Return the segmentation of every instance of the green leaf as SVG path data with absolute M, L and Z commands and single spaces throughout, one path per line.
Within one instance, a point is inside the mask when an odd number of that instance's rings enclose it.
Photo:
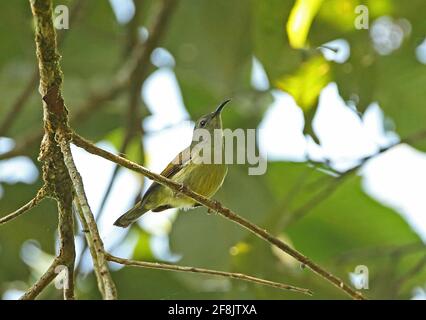
M 312 22 L 320 7 L 323 1 L 321 0 L 297 0 L 292 9 L 289 17 L 287 21 L 286 28 L 289 40 L 290 45 L 294 48 L 300 49 L 306 47 L 306 41 Z
M 285 75 L 276 82 L 276 86 L 280 89 L 287 92 L 292 95 L 298 105 L 306 112 L 315 106 L 319 95 L 321 91 L 330 81 L 330 64 L 321 56 L 317 55 L 311 57 L 308 61 L 304 62 L 296 72 L 290 75 Z
M 259 0 L 252 1 L 253 11 L 253 36 L 254 46 L 253 51 L 255 56 L 257 57 L 264 67 L 270 81 L 270 83 L 274 83 L 278 78 L 285 74 L 295 70 L 301 61 L 302 57 L 299 50 L 295 50 L 291 48 L 287 40 L 284 27 L 293 4 L 291 1 L 271 0 L 267 1 Z

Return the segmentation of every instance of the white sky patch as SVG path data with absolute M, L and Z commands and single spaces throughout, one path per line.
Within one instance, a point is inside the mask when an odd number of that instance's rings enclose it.
M 426 64 L 426 39 L 424 39 L 422 43 L 416 48 L 416 56 L 419 62 L 423 63 L 421 64 Z
M 139 38 L 141 41 L 141 42 L 145 42 L 149 37 L 149 32 L 147 28 L 143 26 L 142 26 L 138 28 L 138 32 Z
M 395 132 L 391 131 L 385 131 L 384 124 L 384 114 L 377 103 L 371 103 L 368 107 L 364 113 L 362 119 L 364 127 L 368 135 L 373 142 L 378 144 L 381 147 L 386 147 L 399 141 L 399 137 Z
M 344 170 L 348 169 L 356 164 L 358 159 L 377 152 L 379 148 L 377 142 L 373 141 L 359 116 L 350 108 L 345 103 L 338 93 L 337 84 L 331 83 L 323 89 L 320 95 L 319 105 L 313 120 L 313 127 L 327 158 L 331 160 L 337 170 Z
M 269 160 L 279 160 L 304 161 L 306 153 L 306 141 L 302 132 L 304 124 L 303 112 L 296 104 L 293 98 L 286 93 L 276 90 L 272 91 L 274 99 L 273 103 L 266 112 L 262 121 L 259 126 L 259 147 L 261 154 Z
M 111 254 L 119 256 L 123 258 L 132 259 L 133 257 L 133 252 L 138 241 L 139 237 L 139 236 L 138 232 L 134 230 L 130 230 L 129 234 L 126 236 L 126 240 L 125 242 L 121 242 L 119 246 L 115 246 L 115 247 L 111 249 Z M 124 266 L 122 265 L 113 263 L 109 266 L 115 269 L 114 270 L 120 269 Z
M 175 262 L 179 261 L 182 257 L 181 255 L 172 253 L 170 249 L 169 242 L 169 238 L 167 234 L 162 234 L 164 235 L 154 235 L 150 240 L 150 245 L 152 249 L 154 254 L 158 259 L 172 263 Z
M 325 58 L 325 59 L 339 63 L 343 63 L 346 62 L 350 55 L 350 46 L 347 40 L 343 39 L 337 39 L 323 44 L 322 46 L 328 47 L 326 48 L 320 48 L 320 50 L 323 54 Z M 334 49 L 336 50 L 334 51 L 329 49 L 329 48 Z
M 131 0 L 109 0 L 112 8 L 117 20 L 120 24 L 125 24 L 129 22 L 133 17 L 135 13 L 135 6 L 133 1 Z
M 411 26 L 408 20 L 402 19 L 395 20 L 391 17 L 387 16 L 383 16 L 378 18 L 374 21 L 370 30 L 370 36 L 372 40 L 374 47 L 379 54 L 383 55 L 387 55 L 398 49 L 401 45 L 403 41 L 404 37 L 408 36 L 411 31 Z
M 13 149 L 15 145 L 15 143 L 13 139 L 5 137 L 0 137 L 0 154 L 3 153 L 7 152 Z
M 426 241 L 426 199 L 425 195 L 426 185 L 426 154 L 415 149 L 410 146 L 404 144 L 395 147 L 381 155 L 367 162 L 362 171 L 363 181 L 363 186 L 367 193 L 381 202 L 399 212 L 424 241 Z
M 296 105 L 291 97 L 282 92 L 274 92 L 275 101 L 268 109 L 260 126 L 260 149 L 262 153 L 267 153 L 269 160 L 304 161 L 304 156 L 307 149 L 311 158 L 317 159 L 330 159 L 336 169 L 345 170 L 357 164 L 360 158 L 377 153 L 379 149 L 399 141 L 397 133 L 385 131 L 383 124 L 384 115 L 377 103 L 371 103 L 361 119 L 352 108 L 348 107 L 338 93 L 336 84 L 332 83 L 322 91 L 317 112 L 313 122 L 314 129 L 321 142 L 321 146 L 316 145 L 310 138 L 306 144 L 302 133 L 303 125 L 302 111 Z M 423 193 L 426 188 L 426 154 L 406 145 L 401 145 L 369 161 L 362 172 L 364 191 L 378 201 L 392 208 L 402 216 L 422 238 L 426 241 L 426 198 Z
M 54 258 L 54 256 L 44 252 L 37 241 L 31 239 L 24 242 L 21 247 L 20 257 L 31 269 L 32 274 L 37 278 L 43 275 L 46 270 L 48 269 Z
M 161 68 L 154 72 L 145 82 L 142 89 L 142 94 L 145 102 L 152 115 L 143 121 L 145 130 L 150 131 L 160 130 L 164 128 L 178 123 L 186 119 L 189 119 L 189 115 L 185 108 L 179 86 L 174 73 L 170 68 Z
M 5 291 L 2 297 L 2 300 L 19 300 L 19 298 L 26 292 L 21 290 L 15 289 L 9 289 Z
M 259 60 L 255 57 L 253 57 L 252 60 L 251 81 L 251 83 L 252 87 L 260 91 L 265 91 L 269 89 L 270 85 L 269 86 L 269 81 L 266 73 L 262 65 Z
M 29 157 L 22 156 L 18 156 L 10 159 L 0 161 L 0 181 L 5 182 L 10 184 L 14 184 L 20 182 L 28 184 L 33 184 L 38 178 L 39 174 L 37 168 Z
M 100 234 L 107 250 L 123 238 L 128 230 L 113 226 L 113 222 L 122 214 L 131 207 L 136 193 L 140 184 L 136 175 L 127 170 L 121 169 L 119 172 L 112 190 L 108 199 L 102 216 L 98 224 Z M 94 156 L 77 147 L 72 146 L 72 151 L 75 163 L 82 177 L 90 207 L 95 215 L 97 214 L 111 176 L 113 171 L 114 164 L 111 162 L 100 157 Z M 101 142 L 97 144 L 100 148 L 116 153 L 116 151 L 111 144 L 105 142 Z M 91 264 L 88 254 L 83 260 L 83 265 Z
M 412 301 L 413 300 L 426 300 L 426 289 L 421 287 L 416 287 L 413 291 Z
M 159 68 L 161 68 L 166 67 L 171 68 L 175 66 L 175 60 L 171 53 L 167 50 L 163 48 L 155 48 L 151 55 L 151 60 L 152 64 Z

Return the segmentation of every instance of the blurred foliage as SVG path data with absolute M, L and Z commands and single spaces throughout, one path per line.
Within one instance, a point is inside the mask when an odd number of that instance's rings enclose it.
M 295 74 L 287 75 L 277 81 L 277 87 L 291 94 L 298 106 L 300 106 L 304 112 L 308 112 L 310 108 L 314 106 L 321 91 L 331 80 L 329 74 L 330 68 L 328 62 L 321 56 L 317 55 L 312 57 L 307 61 L 300 65 L 299 69 L 297 70 Z
M 292 9 L 287 22 L 286 28 L 290 45 L 294 48 L 298 48 L 300 49 L 306 47 L 306 41 L 309 31 L 311 24 L 321 5 L 324 0 L 297 0 Z
M 426 99 L 426 67 L 415 58 L 415 49 L 425 38 L 424 0 L 401 1 L 393 0 L 326 0 L 322 1 L 244 0 L 181 0 L 161 46 L 171 52 L 176 62 L 174 69 L 188 112 L 195 118 L 211 110 L 211 106 L 227 97 L 235 98 L 224 120 L 226 127 L 254 128 L 259 124 L 272 99 L 269 91 L 257 91 L 249 85 L 253 55 L 262 63 L 272 87 L 290 93 L 305 113 L 308 129 L 321 89 L 331 81 L 336 81 L 343 99 L 353 101 L 362 113 L 370 103 L 377 101 L 394 124 L 397 133 L 402 137 L 425 128 L 426 110 L 422 104 Z M 270 162 L 265 176 L 248 176 L 244 166 L 232 166 L 224 186 L 216 198 L 243 216 L 285 238 L 303 253 L 346 280 L 357 264 L 366 264 L 370 269 L 370 289 L 366 294 L 372 298 L 409 298 L 413 288 L 426 282 L 426 269 L 400 283 L 422 256 L 420 251 L 391 255 L 379 249 L 421 242 L 417 235 L 397 213 L 370 198 L 362 191 L 360 178 L 355 176 L 341 186 L 336 193 L 302 219 L 285 228 L 279 228 L 287 215 L 311 198 L 322 182 L 334 179 L 302 163 Z M 207 215 L 203 207 L 192 211 L 179 213 L 170 235 L 171 250 L 183 256 L 179 264 L 247 273 L 265 278 L 311 288 L 315 291 L 315 298 L 345 298 L 342 294 L 291 259 L 279 255 L 266 244 L 235 225 L 214 214 Z M 87 1 L 83 7 L 81 17 L 71 26 L 61 47 L 65 101 L 72 115 L 91 93 L 108 85 L 123 60 L 123 48 L 126 42 L 126 26 L 118 24 L 108 1 Z M 125 267 L 112 272 L 121 298 L 181 299 L 192 298 L 257 298 L 285 299 L 306 298 L 300 295 L 240 282 L 195 275 Z M 0 53 L 0 114 L 4 114 L 16 99 L 35 68 L 35 58 L 31 15 L 27 1 L 1 1 L 0 6 L 2 49 Z M 10 288 L 24 289 L 32 282 L 31 269 L 21 260 L 21 246 L 27 239 L 36 239 L 43 251 L 53 254 L 57 220 L 56 209 L 53 201 L 45 201 L 30 213 L 2 227 L 0 231 L 0 296 Z M 108 102 L 106 106 L 84 121 L 76 123 L 77 132 L 94 141 L 108 139 L 118 148 L 123 138 L 126 100 L 124 96 Z M 404 21 L 409 23 L 410 29 L 399 47 L 389 54 L 381 55 L 375 49 L 368 30 L 358 30 L 354 28 L 355 6 L 365 4 L 369 9 L 370 28 L 377 17 L 390 16 L 397 23 Z M 25 134 L 39 130 L 42 117 L 40 99 L 35 87 L 34 92 L 8 135 L 18 139 Z M 1 215 L 14 210 L 30 199 L 40 185 L 40 181 L 32 185 L 0 183 L 3 191 L 0 201 Z M 348 40 L 351 50 L 349 59 L 343 63 L 327 62 L 316 48 L 338 38 Z M 153 261 L 157 260 L 149 245 L 151 235 L 144 231 L 132 229 L 132 234 L 137 233 L 138 241 L 133 252 L 134 258 Z M 78 295 L 83 298 L 99 298 L 93 274 L 78 277 Z M 158 1 L 145 1 L 142 25 L 146 25 Z M 134 141 L 128 155 L 134 161 L 143 157 L 138 142 Z M 373 249 L 379 252 L 372 256 L 352 255 L 350 260 L 338 259 L 349 252 L 367 252 Z M 44 293 L 43 298 L 59 299 L 57 291 L 52 288 Z M 36 163 L 38 143 L 28 150 L 30 158 Z M 426 150 L 426 143 L 417 142 L 416 147 Z M 71 6 L 74 1 L 60 1 Z M 306 133 L 314 135 L 311 128 Z

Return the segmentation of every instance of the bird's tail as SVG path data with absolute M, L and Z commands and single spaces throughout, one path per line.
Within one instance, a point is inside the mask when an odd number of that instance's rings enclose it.
M 146 212 L 149 211 L 143 207 L 145 206 L 136 205 L 136 206 L 131 209 L 118 218 L 114 223 L 115 226 L 122 227 L 124 228 L 129 226 L 131 224 Z

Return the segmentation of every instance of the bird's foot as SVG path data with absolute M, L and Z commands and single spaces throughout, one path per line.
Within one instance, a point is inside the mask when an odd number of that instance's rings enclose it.
M 209 208 L 208 207 L 207 211 L 209 214 L 214 213 L 212 214 L 218 213 L 218 209 L 216 209 L 220 207 L 220 203 L 216 200 L 212 199 L 214 200 L 210 200 L 213 202 L 213 205 L 215 209 Z
M 178 190 L 179 190 L 180 193 L 184 193 L 188 191 L 188 188 L 183 184 L 181 184 Z
M 188 190 L 186 186 L 184 184 L 180 184 L 178 188 L 178 189 L 173 192 L 175 197 L 180 196 L 182 196 L 186 190 Z

